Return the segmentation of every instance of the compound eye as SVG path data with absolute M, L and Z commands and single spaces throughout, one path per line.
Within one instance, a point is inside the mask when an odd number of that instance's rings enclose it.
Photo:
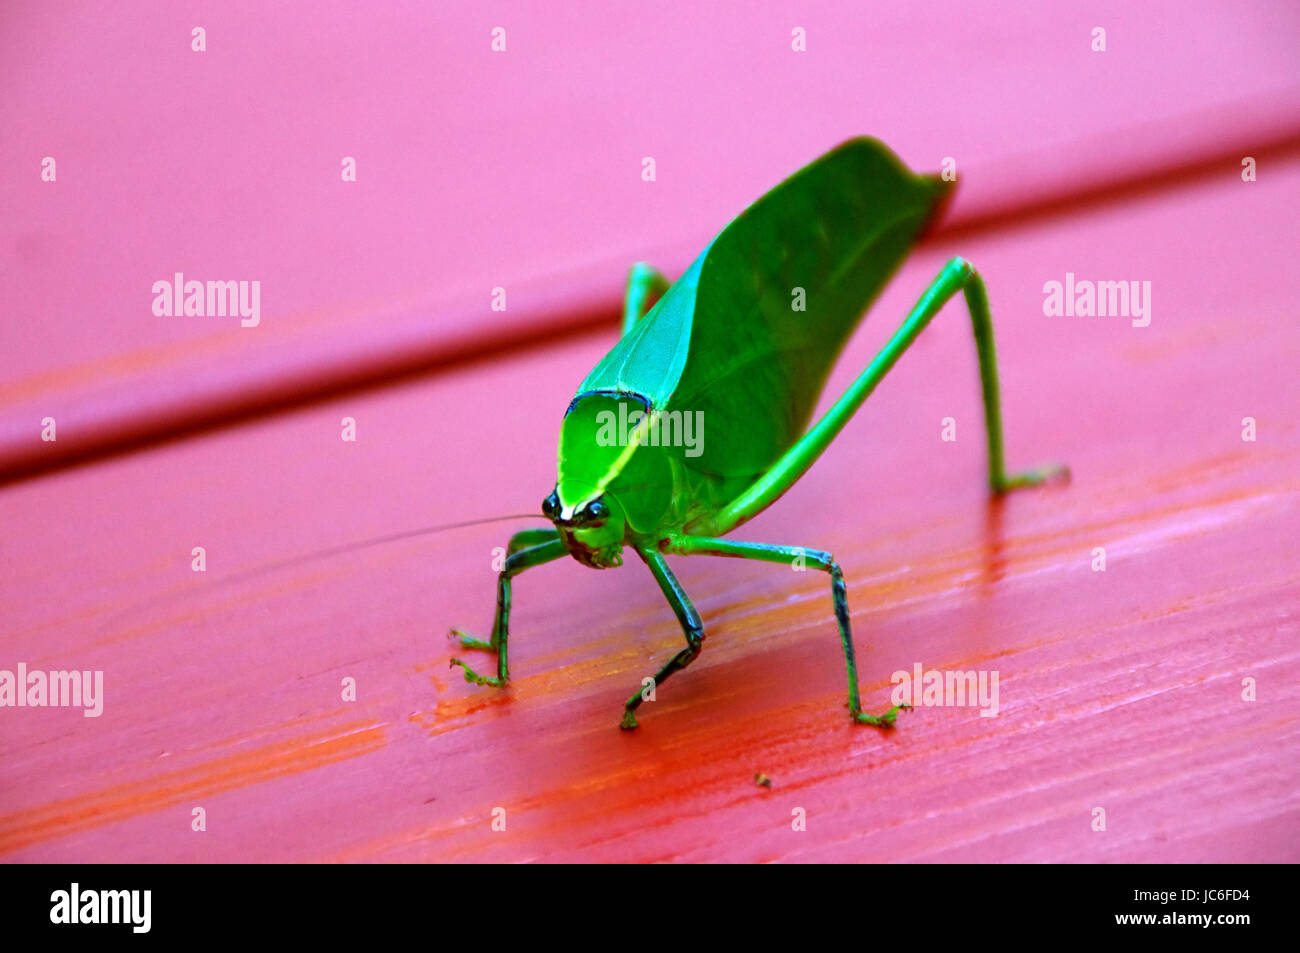
M 550 495 L 543 500 L 541 508 L 543 515 L 550 519 L 554 520 L 559 516 L 561 507 L 557 492 L 553 491 Z
M 584 521 L 595 522 L 605 520 L 610 516 L 608 506 L 599 500 L 595 500 L 588 504 L 583 510 Z

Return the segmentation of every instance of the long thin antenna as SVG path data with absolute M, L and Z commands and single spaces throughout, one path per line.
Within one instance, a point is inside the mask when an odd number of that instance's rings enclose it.
M 234 582 L 313 561 L 419 536 L 430 535 L 451 530 L 497 522 L 524 519 L 547 519 L 541 513 L 527 513 L 491 517 L 420 528 L 361 540 L 278 561 L 219 578 L 218 583 Z
M 415 537 L 495 522 L 524 519 L 547 519 L 539 513 L 528 513 L 499 516 L 419 528 L 366 539 L 325 549 L 295 557 L 288 558 L 216 578 L 204 588 L 208 591 L 284 569 L 333 556 Z M 116 612 L 105 623 L 110 629 L 127 616 L 155 606 L 164 605 L 182 594 L 173 590 Z M 193 590 L 185 594 L 193 595 Z

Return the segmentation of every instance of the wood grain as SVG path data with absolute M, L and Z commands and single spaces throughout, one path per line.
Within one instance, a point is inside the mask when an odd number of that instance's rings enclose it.
M 997 324 L 1011 466 L 1068 459 L 1074 483 L 989 504 L 980 487 L 983 448 L 973 345 L 959 305 L 940 316 L 822 460 L 779 505 L 745 527 L 744 538 L 832 549 L 845 568 L 866 697 L 883 705 L 891 672 L 913 668 L 997 670 L 1001 710 L 989 719 L 968 708 L 917 708 L 889 734 L 850 725 L 826 579 L 777 567 L 701 558 L 674 563 L 709 632 L 701 659 L 662 689 L 634 734 L 616 730 L 621 700 L 681 642 L 676 622 L 640 566 L 596 574 L 566 560 L 531 572 L 517 582 L 509 690 L 472 688 L 448 670 L 447 626 L 488 627 L 494 581 L 490 563 L 511 524 L 466 529 L 246 576 L 248 570 L 373 534 L 535 508 L 554 480 L 554 438 L 571 390 L 615 337 L 611 329 L 266 417 L 2 488 L 4 664 L 105 671 L 104 716 L 57 709 L 5 710 L 0 718 L 0 854 L 5 860 L 510 861 L 538 860 L 749 861 L 1296 861 L 1300 804 L 1300 615 L 1300 427 L 1300 340 L 1291 220 L 1300 166 L 1291 162 L 1242 184 L 1236 169 L 1172 192 L 928 248 L 902 271 L 846 353 L 827 394 L 838 393 L 882 342 L 948 254 L 964 253 L 986 274 Z M 1041 284 L 1070 270 L 1082 277 L 1152 281 L 1153 322 L 1043 316 Z M 189 570 L 194 545 L 208 548 L 208 573 Z M 358 442 L 339 440 L 341 417 L 357 418 Z M 957 418 L 957 442 L 939 440 L 942 417 Z M 357 679 L 357 702 L 340 701 L 342 678 Z M 1242 417 L 1257 418 L 1258 441 L 1241 440 Z M 193 807 L 206 808 L 207 831 L 190 831 Z M 491 830 L 493 808 L 506 808 L 507 830 Z M 1256 680 L 1257 701 L 1242 701 L 1242 678 Z M 1108 553 L 1105 573 L 1090 568 L 1096 546 Z M 807 831 L 791 830 L 793 809 L 807 811 Z M 1107 830 L 1091 830 L 1095 807 L 1106 809 Z
M 562 8 L 395 2 L 362 18 L 347 1 L 204 9 L 211 49 L 190 50 L 193 14 L 181 8 L 132 0 L 110 14 L 26 5 L 0 37 L 9 132 L 1 141 L 0 294 L 9 318 L 0 323 L 0 481 L 287 405 L 586 327 L 615 314 L 627 263 L 645 257 L 682 269 L 725 222 L 794 169 L 851 135 L 878 135 L 919 171 L 953 158 L 962 182 L 946 227 L 986 226 L 1127 183 L 1179 182 L 1197 162 L 1296 147 L 1300 134 L 1299 7 L 1206 0 L 1188 6 L 1095 1 L 1086 20 L 1065 6 L 986 0 L 913 2 L 903 7 L 801 1 L 797 17 L 812 39 L 807 55 L 790 50 L 792 12 L 739 2 L 632 7 L 573 1 Z M 192 279 L 260 281 L 262 322 L 253 330 L 230 318 L 155 316 L 152 284 L 180 272 Z M 509 25 L 508 53 L 489 52 L 491 17 Z M 1090 51 L 1093 26 L 1104 22 L 1112 41 L 1105 55 Z M 640 181 L 640 160 L 650 153 L 662 168 L 653 185 Z M 508 311 L 490 310 L 492 288 L 509 290 Z M 38 439 L 46 416 L 58 420 L 58 442 Z M 341 157 L 358 160 L 357 181 L 341 181 Z M 58 161 L 56 182 L 40 178 L 43 156 Z

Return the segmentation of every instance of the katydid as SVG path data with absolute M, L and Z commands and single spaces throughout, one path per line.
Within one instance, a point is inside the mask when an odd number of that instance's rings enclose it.
M 645 563 L 680 622 L 687 645 L 652 676 L 655 687 L 696 660 L 705 637 L 699 615 L 669 568 L 666 556 L 711 555 L 809 566 L 827 573 L 848 673 L 850 715 L 856 723 L 890 728 L 903 705 L 877 715 L 862 710 L 843 572 L 831 553 L 802 547 L 733 541 L 723 538 L 775 502 L 809 469 L 944 303 L 962 291 L 971 317 L 981 376 L 987 436 L 989 487 L 995 496 L 1069 473 L 1058 465 L 1009 476 L 1004 469 L 998 375 L 989 305 L 983 281 L 969 262 L 957 257 L 945 265 L 892 338 L 820 420 L 808 426 L 829 371 L 862 316 L 944 204 L 952 183 L 913 173 L 880 141 L 857 137 L 824 154 L 764 195 L 722 230 L 675 283 L 644 263 L 633 266 L 628 279 L 621 339 L 582 381 L 561 422 L 557 483 L 541 506 L 554 528 L 524 530 L 511 537 L 498 582 L 494 624 L 486 642 L 452 628 L 464 648 L 496 652 L 496 676 L 481 676 L 458 657 L 451 660 L 471 683 L 501 687 L 509 678 L 507 655 L 513 579 L 526 570 L 568 555 L 589 568 L 620 567 L 625 546 Z M 633 730 L 646 691 L 638 690 L 625 703 L 620 727 Z M 680 439 L 684 415 L 708 429 L 693 446 Z M 635 430 L 617 439 L 614 420 L 633 422 Z M 801 290 L 804 311 L 791 307 Z

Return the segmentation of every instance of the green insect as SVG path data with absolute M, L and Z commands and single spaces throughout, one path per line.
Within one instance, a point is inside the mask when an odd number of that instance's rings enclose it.
M 669 568 L 666 556 L 711 555 L 809 566 L 827 573 L 848 673 L 850 714 L 856 723 L 891 727 L 902 705 L 876 716 L 862 710 L 843 574 L 831 553 L 801 547 L 732 541 L 723 538 L 772 504 L 809 469 L 944 303 L 962 291 L 971 317 L 980 367 L 988 444 L 988 479 L 994 495 L 1069 474 L 1061 465 L 1008 476 L 1004 467 L 998 378 L 990 312 L 983 280 L 967 261 L 956 257 L 943 268 L 896 333 L 828 412 L 808 427 L 830 369 L 861 317 L 943 205 L 952 184 L 913 173 L 880 141 L 858 137 L 835 148 L 775 187 L 724 228 L 674 284 L 643 263 L 629 271 L 621 339 L 581 383 L 562 420 L 556 486 L 541 506 L 554 528 L 526 530 L 512 536 L 498 581 L 495 620 L 488 642 L 451 629 L 464 648 L 496 652 L 497 676 L 482 676 L 456 657 L 468 682 L 501 687 L 509 678 L 507 659 L 512 580 L 522 572 L 567 555 L 597 570 L 619 566 L 628 547 L 646 564 L 681 624 L 687 644 L 624 704 L 621 728 L 637 728 L 636 711 L 653 689 L 697 659 L 705 636 L 699 615 Z

